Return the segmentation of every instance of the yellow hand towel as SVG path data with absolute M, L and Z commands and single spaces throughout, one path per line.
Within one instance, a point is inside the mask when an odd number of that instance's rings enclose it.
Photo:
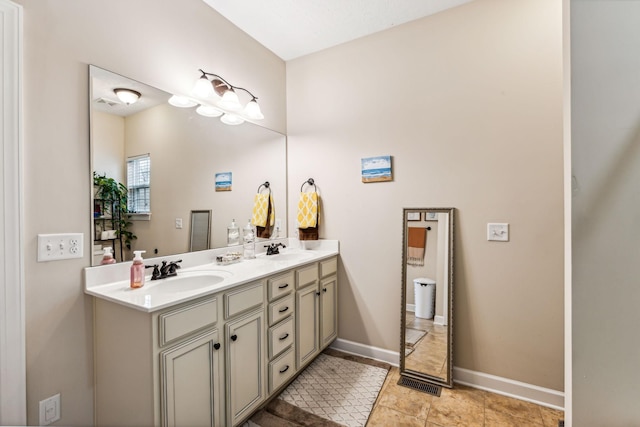
M 298 224 L 298 228 L 303 229 L 317 227 L 318 221 L 318 196 L 317 192 L 302 192 L 298 203 L 297 220 Z
M 270 194 L 266 193 L 263 194 L 257 193 L 254 198 L 254 205 L 253 207 L 251 223 L 255 226 L 265 227 L 267 224 L 267 220 L 269 217 L 269 206 L 273 203 Z

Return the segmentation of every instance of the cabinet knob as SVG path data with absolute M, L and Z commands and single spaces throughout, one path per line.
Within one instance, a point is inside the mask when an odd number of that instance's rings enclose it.
M 220 349 L 220 345 L 221 347 L 220 343 L 215 343 L 213 346 L 215 350 L 216 350 Z
M 290 285 L 288 283 L 278 286 L 279 289 L 284 289 L 288 287 Z
M 286 334 L 278 339 L 281 341 L 282 341 L 288 338 L 289 336 L 289 335 L 287 332 Z
M 236 334 L 235 334 L 230 337 L 233 342 L 234 340 L 234 343 L 237 339 L 238 338 Z
M 327 292 L 327 288 L 323 288 L 323 292 L 327 293 L 325 292 Z
M 287 311 L 289 308 L 288 306 L 284 308 L 280 310 L 279 309 L 279 313 L 283 313 Z
M 281 374 L 286 372 L 289 368 L 291 366 L 287 365 L 285 368 L 279 371 Z
M 314 295 L 319 296 L 321 293 L 319 291 L 314 293 L 316 294 Z

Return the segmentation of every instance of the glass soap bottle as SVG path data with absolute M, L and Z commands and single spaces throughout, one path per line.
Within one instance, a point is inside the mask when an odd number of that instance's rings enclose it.
M 235 219 L 233 219 L 231 224 L 230 225 L 227 229 L 227 245 L 230 246 L 239 245 L 240 243 L 240 230 L 237 226 L 235 222 Z
M 249 220 L 243 230 L 243 255 L 244 259 L 255 259 L 255 232 L 254 228 Z

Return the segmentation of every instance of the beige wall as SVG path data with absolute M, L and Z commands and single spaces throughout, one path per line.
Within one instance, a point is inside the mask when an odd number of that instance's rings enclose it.
M 402 208 L 417 206 L 456 207 L 454 348 L 455 366 L 563 391 L 563 198 L 562 107 L 562 4 L 554 0 L 477 0 L 461 7 L 287 63 L 287 104 L 290 198 L 296 197 L 301 181 L 313 176 L 323 195 L 324 220 L 321 237 L 341 239 L 339 338 L 397 351 L 399 344 L 402 226 Z M 363 184 L 360 179 L 360 158 L 377 155 L 393 155 L 394 182 Z M 509 243 L 486 242 L 486 222 L 510 222 L 511 238 Z
M 573 425 L 583 427 L 640 425 L 640 408 L 637 403 L 640 374 L 638 367 L 640 344 L 636 330 L 640 320 L 638 279 L 640 272 L 638 258 L 640 194 L 637 187 L 640 180 L 640 57 L 640 28 L 638 24 L 640 1 L 599 1 L 571 1 L 572 121 L 572 252 L 572 301 Z
M 90 188 L 88 102 L 88 64 L 94 64 L 171 92 L 185 93 L 190 90 L 199 68 L 218 73 L 236 84 L 250 88 L 260 99 L 265 118 L 262 125 L 285 133 L 285 65 L 281 60 L 234 27 L 200 0 L 163 1 L 141 0 L 115 0 L 107 2 L 95 0 L 17 0 L 24 8 L 24 83 L 25 264 L 28 424 L 38 424 L 38 401 L 61 392 L 62 414 L 60 425 L 87 426 L 93 423 L 92 322 L 92 299 L 83 294 L 82 269 L 90 264 Z M 85 250 L 83 259 L 44 263 L 36 263 L 36 238 L 38 233 L 81 232 L 85 235 Z

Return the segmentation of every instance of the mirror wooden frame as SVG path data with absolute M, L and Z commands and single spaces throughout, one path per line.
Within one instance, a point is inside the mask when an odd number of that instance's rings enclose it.
M 454 268 L 455 208 L 403 208 L 403 239 L 402 272 L 401 311 L 400 355 L 400 374 L 402 378 L 424 383 L 451 388 L 453 387 L 453 301 Z M 446 369 L 446 378 L 439 377 L 431 373 L 412 370 L 406 368 L 406 353 L 407 293 L 408 229 L 409 213 L 421 212 L 421 217 L 427 218 L 426 213 L 439 213 L 448 214 L 448 249 L 446 253 L 448 257 L 447 270 L 448 274 L 447 283 L 447 297 L 448 305 L 446 309 L 447 317 L 447 349 L 446 360 L 448 365 Z

